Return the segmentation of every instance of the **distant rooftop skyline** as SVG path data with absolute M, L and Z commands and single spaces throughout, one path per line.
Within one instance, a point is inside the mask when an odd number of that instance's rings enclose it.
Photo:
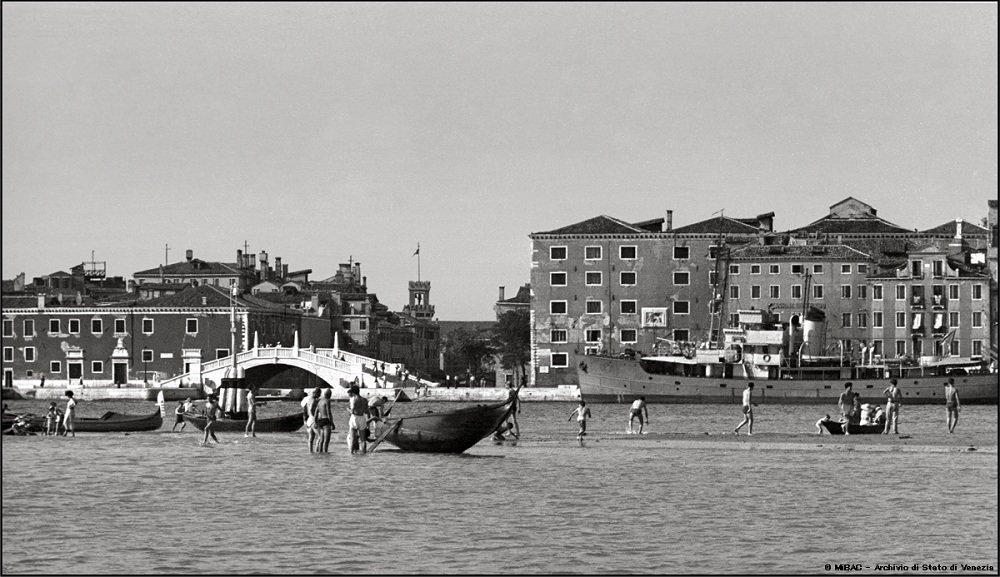
M 830 206 L 849 196 L 875 207 L 879 217 L 902 227 L 928 230 L 960 217 L 977 226 L 997 192 L 997 4 L 103 4 L 3 3 L 3 278 L 43 276 L 93 259 L 108 262 L 108 276 L 128 276 L 164 262 L 164 245 L 170 245 L 169 262 L 180 262 L 188 248 L 205 261 L 233 262 L 237 248 L 281 257 L 291 270 L 312 269 L 311 280 L 331 277 L 342 262 L 359 261 L 372 291 L 393 311 L 407 303 L 407 281 L 418 279 L 416 249 L 420 244 L 420 279 L 432 282 L 430 300 L 442 320 L 489 320 L 499 285 L 511 295 L 530 278 L 531 235 L 606 215 L 632 224 L 672 215 L 675 228 L 705 220 L 719 211 L 739 220 L 772 211 L 778 232 L 803 227 L 825 216 Z

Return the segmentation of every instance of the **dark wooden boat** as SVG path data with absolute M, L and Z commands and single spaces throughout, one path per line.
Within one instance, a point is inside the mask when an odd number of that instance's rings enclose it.
M 847 430 L 851 435 L 858 434 L 881 434 L 884 430 L 884 424 L 863 425 L 861 424 L 847 424 Z M 820 425 L 832 435 L 844 435 L 843 423 L 831 420 L 820 421 Z
M 258 418 L 255 425 L 255 433 L 292 432 L 299 430 L 304 424 L 302 413 L 295 413 L 288 415 L 271 418 Z M 244 432 L 247 424 L 247 419 L 244 414 L 243 418 L 228 418 L 224 417 L 217 420 L 214 428 L 214 432 Z M 204 415 L 185 413 L 183 416 L 186 422 L 190 423 L 198 429 L 203 431 L 207 423 L 207 419 Z
M 385 441 L 405 451 L 437 453 L 462 453 L 495 431 L 508 417 L 515 406 L 512 398 L 505 402 L 491 405 L 482 405 L 443 412 L 432 412 L 396 418 L 390 418 L 380 423 L 375 427 L 374 434 L 378 442 Z
M 131 415 L 109 411 L 100 417 L 95 418 L 81 417 L 76 417 L 74 421 L 74 432 L 136 432 L 157 430 L 161 427 L 163 420 L 159 408 L 150 415 Z M 32 415 L 28 419 L 31 429 L 40 432 L 45 430 L 45 417 Z M 3 421 L 3 427 L 7 429 L 8 423 L 6 415 Z

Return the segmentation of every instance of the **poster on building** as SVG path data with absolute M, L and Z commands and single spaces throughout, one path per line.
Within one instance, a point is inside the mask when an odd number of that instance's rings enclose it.
M 642 327 L 667 327 L 667 309 L 658 307 L 654 308 L 642 308 Z

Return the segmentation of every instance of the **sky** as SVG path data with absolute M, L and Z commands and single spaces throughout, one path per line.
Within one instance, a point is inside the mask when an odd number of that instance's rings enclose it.
M 557 4 L 33 3 L 2 4 L 2 276 L 42 276 L 93 259 L 106 262 L 109 276 L 123 276 L 183 259 L 186 250 L 207 261 L 234 262 L 237 248 L 281 258 L 290 270 L 312 269 L 313 281 L 333 276 L 339 263 L 360 262 L 369 290 L 394 311 L 406 304 L 409 280 L 426 280 L 439 320 L 491 320 L 500 285 L 509 299 L 531 277 L 531 235 L 603 215 L 633 223 L 662 217 L 671 209 L 675 227 L 705 220 L 718 211 L 739 219 L 774 211 L 776 230 L 794 229 L 821 218 L 839 201 L 852 196 L 875 207 L 880 217 L 906 228 L 928 229 L 959 217 L 978 224 L 997 195 L 997 7 L 996 3 L 774 4 Z

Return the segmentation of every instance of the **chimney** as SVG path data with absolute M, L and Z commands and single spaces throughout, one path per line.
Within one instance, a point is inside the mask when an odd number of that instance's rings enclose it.
M 362 288 L 366 288 L 367 286 L 367 279 L 366 277 L 362 277 Z
M 314 294 L 311 298 L 311 307 L 314 312 L 318 312 L 319 310 L 319 296 L 318 294 Z
M 281 276 L 282 274 L 282 261 L 281 257 L 276 257 L 275 259 L 274 268 L 276 272 L 276 275 Z
M 267 253 L 262 250 L 259 254 L 259 270 L 263 271 L 266 267 L 268 261 L 267 257 Z
M 187 250 L 186 251 L 186 259 L 187 261 L 191 261 L 193 258 L 193 250 L 189 249 Z
M 288 266 L 289 265 L 286 264 L 282 265 L 281 274 L 282 278 L 287 278 L 288 276 Z
M 672 222 L 673 210 L 667 210 L 666 213 L 665 231 L 672 231 Z
M 202 302 L 202 306 L 207 306 L 207 296 L 202 296 L 201 300 Z
M 956 218 L 956 228 L 955 239 L 961 241 L 962 239 L 962 232 L 963 218 Z
M 236 264 L 238 268 L 242 268 L 244 267 L 244 263 L 243 254 L 241 249 L 237 249 L 236 254 Z
M 62 306 L 63 304 L 63 295 L 61 292 L 57 294 L 57 296 L 59 305 Z
M 505 299 L 505 287 L 500 285 L 499 290 L 499 294 L 498 301 L 504 301 Z
M 38 295 L 37 299 L 38 301 L 38 307 L 39 309 L 43 309 L 45 308 L 45 304 L 46 296 L 44 295 Z
M 82 304 L 82 295 L 80 291 L 77 291 L 76 298 L 76 302 L 77 306 L 83 305 Z

